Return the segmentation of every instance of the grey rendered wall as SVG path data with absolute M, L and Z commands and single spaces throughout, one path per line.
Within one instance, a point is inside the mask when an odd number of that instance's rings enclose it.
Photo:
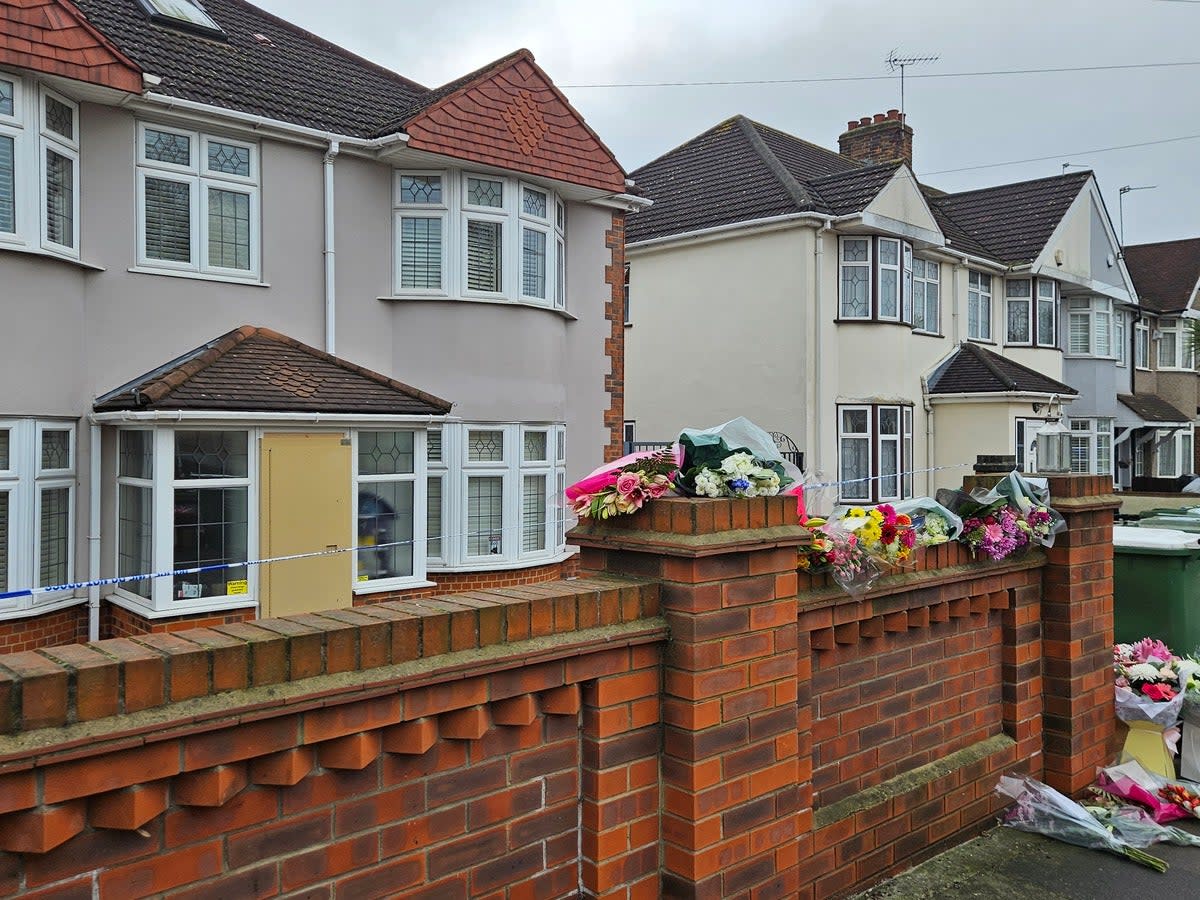
M 1110 360 L 1066 358 L 1064 362 L 1064 381 L 1079 391 L 1079 396 L 1066 407 L 1066 414 L 1071 417 L 1116 417 L 1118 409 L 1117 393 L 1129 393 L 1129 367 L 1118 367 Z

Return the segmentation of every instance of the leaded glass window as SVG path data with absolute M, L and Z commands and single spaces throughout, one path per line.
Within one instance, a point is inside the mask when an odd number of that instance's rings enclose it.
M 522 263 L 522 291 L 523 295 L 542 299 L 546 298 L 547 256 L 547 235 L 542 231 L 526 228 L 523 230 Z
M 242 192 L 212 188 L 208 192 L 208 262 L 211 267 L 246 270 L 251 268 L 251 253 L 250 196 Z
M 74 109 L 69 105 L 60 101 L 52 96 L 46 95 L 46 128 L 71 142 L 75 139 Z
M 527 462 L 538 462 L 547 460 L 547 432 L 529 430 L 524 432 L 523 443 L 523 460 Z
M 191 138 L 187 135 L 146 127 L 143 133 L 144 152 L 146 159 L 186 167 L 191 165 Z
M 548 200 L 547 193 L 527 187 L 522 187 L 522 214 L 541 219 L 546 219 L 548 210 Z
M 870 241 L 866 238 L 843 238 L 841 244 L 841 291 L 840 314 L 841 318 L 869 318 L 871 314 L 870 270 Z
M 69 581 L 70 526 L 71 510 L 70 498 L 72 489 L 65 487 L 41 488 L 39 503 L 39 538 L 38 587 L 44 587 L 61 585 Z
M 524 475 L 522 485 L 522 553 L 546 549 L 546 523 L 547 519 L 546 488 L 547 479 L 545 475 Z
M 504 204 L 503 199 L 504 181 L 471 176 L 467 177 L 467 203 L 474 206 L 496 208 L 502 208 Z
M 504 432 L 500 430 L 479 430 L 473 429 L 469 432 L 468 441 L 468 462 L 499 462 L 504 460 Z
M 878 242 L 879 268 L 879 317 L 894 320 L 900 318 L 900 241 L 881 238 Z
M 1006 336 L 1006 344 L 1032 344 L 1032 312 L 1031 308 L 1032 298 L 1031 281 L 1027 279 L 1010 279 L 1005 282 L 1007 327 Z
M 363 431 L 359 433 L 358 454 L 359 475 L 369 475 L 407 474 L 415 472 L 414 433 L 410 431 Z
M 439 204 L 443 203 L 442 190 L 442 177 L 438 175 L 401 175 L 401 202 L 408 204 L 423 204 L 428 205 Z
M 1055 332 L 1057 301 L 1056 287 L 1053 281 L 1038 279 L 1037 284 L 1037 342 L 1040 346 L 1051 347 L 1056 346 L 1056 336 Z
M 176 600 L 192 600 L 229 594 L 229 582 L 244 582 L 247 578 L 246 562 L 249 550 L 249 444 L 247 431 L 221 430 L 180 430 L 175 432 L 174 475 L 176 481 L 193 482 L 195 486 L 182 485 L 175 487 L 173 501 L 174 568 L 215 567 L 212 571 L 174 576 L 173 595 Z
M 842 408 L 839 418 L 839 480 L 843 499 L 865 499 L 871 496 L 870 472 L 871 464 L 871 428 L 869 408 Z
M 153 459 L 152 432 L 140 430 L 122 430 L 119 435 L 118 472 L 119 476 L 143 479 L 151 479 L 153 469 Z
M 207 146 L 208 152 L 208 167 L 210 171 L 242 177 L 251 177 L 251 152 L 249 147 L 217 141 L 210 139 Z
M 175 433 L 175 448 L 174 477 L 179 480 L 229 478 L 247 478 L 249 468 L 248 435 L 246 431 L 180 430 Z
M 968 275 L 968 337 L 977 340 L 991 340 L 992 335 L 991 314 L 991 276 L 975 271 L 970 271 Z
M 15 83 L 6 79 L 0 78 L 0 116 L 6 116 L 11 117 L 15 116 Z
M 51 429 L 47 428 L 41 432 L 40 467 L 42 471 L 53 471 L 68 470 L 72 468 L 71 459 L 71 429 Z

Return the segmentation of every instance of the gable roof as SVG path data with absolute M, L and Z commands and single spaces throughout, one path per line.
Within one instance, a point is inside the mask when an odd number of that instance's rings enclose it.
M 896 162 L 864 167 L 815 179 L 809 182 L 809 188 L 818 201 L 822 211 L 835 215 L 843 215 L 865 209 L 878 194 L 892 179 L 903 163 Z
M 6 64 L 129 92 L 142 90 L 142 72 L 135 64 L 85 18 L 75 6 L 61 0 L 26 0 L 20 3 L 0 2 L 0 54 Z
M 166 95 L 355 137 L 370 137 L 383 124 L 427 92 L 425 87 L 364 59 L 243 0 L 205 0 L 204 9 L 224 32 L 224 37 L 207 37 L 151 20 L 137 0 L 75 0 L 82 13 L 146 72 L 163 78 L 155 91 Z
M 928 380 L 929 393 L 933 395 L 958 394 L 1023 393 L 1077 395 L 1078 391 L 1066 384 L 973 343 L 967 342 L 962 344 L 938 366 Z
M 1070 206 L 1093 175 L 1090 171 L 1062 175 L 937 196 L 926 195 L 940 221 L 949 218 L 956 230 L 987 251 L 986 255 L 1008 264 L 1029 263 L 1039 255 Z
M 93 406 L 96 412 L 127 410 L 183 410 L 408 415 L 443 415 L 450 411 L 451 403 L 383 375 L 348 362 L 269 329 L 246 325 L 220 336 L 98 398 Z
M 1129 246 L 1124 248 L 1124 258 L 1142 306 L 1159 313 L 1180 312 L 1187 309 L 1200 280 L 1200 238 L 1187 239 Z
M 1119 401 L 1144 421 L 1150 423 L 1175 424 L 1192 422 L 1193 417 L 1177 408 L 1159 396 L 1152 394 L 1123 395 L 1118 395 Z

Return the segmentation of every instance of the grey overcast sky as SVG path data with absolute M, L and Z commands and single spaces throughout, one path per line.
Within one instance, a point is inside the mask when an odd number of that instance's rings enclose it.
M 702 0 L 604 0 L 600 2 L 454 0 L 417 4 L 361 0 L 257 0 L 262 7 L 427 86 L 437 86 L 523 45 L 559 86 L 603 83 L 752 80 L 888 74 L 885 60 L 893 49 L 906 56 L 938 55 L 940 61 L 908 70 L 915 75 L 1018 69 L 1200 61 L 1200 0 L 863 0 L 713 3 Z M 1125 195 L 1125 239 L 1130 244 L 1200 235 L 1200 138 L 1099 153 L 1100 149 L 1200 134 L 1200 65 L 1184 67 L 1064 73 L 908 79 L 906 90 L 907 121 L 914 127 L 914 168 L 929 183 L 947 190 L 960 190 L 1061 173 L 1063 161 L 1094 168 L 1116 226 L 1120 185 L 1157 185 L 1156 189 Z M 630 171 L 737 112 L 833 149 L 848 120 L 899 106 L 899 83 L 890 80 L 812 84 L 616 88 L 564 87 L 564 92 Z M 945 171 L 1036 157 L 1047 160 L 954 172 Z

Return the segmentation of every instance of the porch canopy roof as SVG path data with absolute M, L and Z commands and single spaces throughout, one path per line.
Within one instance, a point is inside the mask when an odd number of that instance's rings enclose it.
M 927 380 L 929 394 L 933 399 L 948 395 L 977 395 L 981 397 L 999 394 L 1058 395 L 1065 400 L 1074 398 L 1079 393 L 1074 388 L 1033 369 L 970 342 L 964 342 L 936 367 Z
M 299 413 L 384 416 L 446 416 L 452 403 L 266 328 L 245 324 L 99 397 L 93 406 L 96 413 L 131 413 L 181 411 L 278 414 Z
M 1186 427 L 1192 423 L 1192 417 L 1177 408 L 1159 396 L 1152 394 L 1137 394 L 1135 395 L 1118 395 L 1118 399 L 1125 409 L 1119 411 L 1116 421 L 1117 426 L 1123 428 L 1135 428 L 1150 427 L 1163 429 Z

